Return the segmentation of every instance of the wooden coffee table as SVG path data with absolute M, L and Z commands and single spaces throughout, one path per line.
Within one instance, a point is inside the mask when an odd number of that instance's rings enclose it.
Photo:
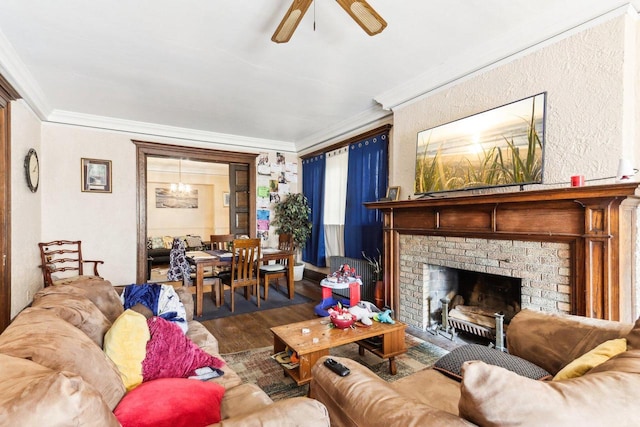
M 321 356 L 328 355 L 330 349 L 346 344 L 356 342 L 359 346 L 359 353 L 363 354 L 365 349 L 384 359 L 389 359 L 389 365 L 390 373 L 395 375 L 397 371 L 395 357 L 406 352 L 405 337 L 406 324 L 397 321 L 393 324 L 375 322 L 369 327 L 358 327 L 342 330 L 331 327 L 329 317 L 324 317 L 271 328 L 274 338 L 274 354 L 284 351 L 287 346 L 291 350 L 296 352 L 299 358 L 299 367 L 292 369 L 284 369 L 285 373 L 291 376 L 299 386 L 312 381 L 311 368 Z M 309 333 L 302 333 L 304 328 L 309 329 Z M 377 336 L 377 340 L 372 342 Z M 317 338 L 316 343 L 313 338 Z

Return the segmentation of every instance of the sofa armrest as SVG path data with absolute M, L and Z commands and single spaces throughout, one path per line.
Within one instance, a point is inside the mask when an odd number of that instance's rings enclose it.
M 326 408 L 319 401 L 303 397 L 298 397 L 279 401 L 266 406 L 259 410 L 242 416 L 223 420 L 213 426 L 228 427 L 271 427 L 294 426 L 317 427 L 330 427 L 329 418 Z
M 354 361 L 346 358 L 332 357 L 336 360 L 349 368 L 351 373 L 345 377 L 338 376 L 323 365 L 326 356 L 319 359 L 312 369 L 312 380 L 310 388 L 310 397 L 317 399 L 326 406 L 330 414 L 332 426 L 378 426 L 382 427 L 401 426 L 469 426 L 474 425 L 467 421 L 454 415 L 400 395 L 383 380 L 365 367 Z

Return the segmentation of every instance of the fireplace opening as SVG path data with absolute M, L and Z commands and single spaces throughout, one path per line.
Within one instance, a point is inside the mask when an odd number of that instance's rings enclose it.
M 463 331 L 492 340 L 496 338 L 496 328 L 503 334 L 510 321 L 521 308 L 521 297 L 522 279 L 517 278 L 438 266 L 429 266 L 428 285 L 429 290 L 427 299 L 428 315 L 429 322 L 431 327 L 449 332 Z M 497 321 L 505 325 L 496 325 Z

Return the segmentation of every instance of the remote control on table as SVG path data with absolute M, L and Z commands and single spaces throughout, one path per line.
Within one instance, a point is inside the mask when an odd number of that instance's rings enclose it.
M 346 367 L 340 363 L 331 358 L 329 358 L 325 360 L 324 365 L 340 376 L 347 376 L 350 372 L 350 370 Z

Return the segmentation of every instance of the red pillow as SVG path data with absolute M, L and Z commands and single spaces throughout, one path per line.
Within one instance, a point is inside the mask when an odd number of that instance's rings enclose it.
M 195 369 L 207 366 L 214 368 L 219 368 L 223 366 L 224 362 L 203 350 L 184 334 L 180 327 L 175 324 L 160 317 L 153 317 L 147 320 L 151 337 L 146 346 L 146 356 L 142 363 L 142 369 L 143 381 L 147 381 L 162 378 L 184 378 L 195 374 Z
M 184 378 L 164 378 L 143 383 L 125 395 L 114 410 L 114 414 L 123 427 L 198 427 L 217 423 L 221 420 L 220 407 L 225 390 L 222 386 L 216 383 Z

